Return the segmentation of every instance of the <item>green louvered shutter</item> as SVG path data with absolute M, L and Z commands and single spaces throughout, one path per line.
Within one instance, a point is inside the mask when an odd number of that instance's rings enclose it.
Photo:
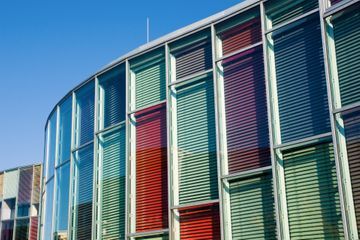
M 263 175 L 244 179 L 236 180 L 230 182 L 231 217 L 232 233 L 232 239 L 276 239 L 276 225 L 274 200 L 271 174 L 268 173 Z
M 285 171 L 285 177 L 287 204 L 290 231 L 291 239 L 343 239 L 344 237 L 336 172 L 333 148 L 332 144 L 322 144 L 290 151 L 283 154 Z
M 135 75 L 136 101 L 136 109 L 140 108 L 154 104 L 158 102 L 166 99 L 166 71 L 165 64 L 164 49 L 162 48 L 141 56 L 137 58 L 131 62 L 131 68 Z
M 317 8 L 318 6 L 318 0 L 268 0 L 270 1 L 266 1 L 265 6 L 267 16 L 271 19 L 273 27 L 274 26 L 284 22 L 288 21 L 299 16 Z
M 103 149 L 103 157 L 102 166 L 103 170 L 102 175 L 102 201 L 101 222 L 102 226 L 101 239 L 105 240 L 116 239 L 125 239 L 125 148 L 126 137 L 125 132 L 125 127 L 123 127 L 113 132 L 103 134 L 100 143 Z
M 360 3 L 351 10 L 334 17 L 333 21 L 334 29 L 334 36 L 336 51 L 337 65 L 340 89 L 342 106 L 358 102 L 360 101 L 360 83 L 359 79 L 360 73 L 360 49 L 359 45 L 360 33 Z
M 17 170 L 12 170 L 14 171 L 5 172 L 4 177 L 4 186 L 3 199 L 5 199 L 16 198 L 18 194 L 19 176 L 19 171 Z
M 177 107 L 178 151 L 180 174 L 180 204 L 214 199 L 218 199 L 217 176 L 216 145 L 216 140 L 213 87 L 212 77 L 206 77 L 195 82 L 177 87 L 176 91 L 177 101 Z

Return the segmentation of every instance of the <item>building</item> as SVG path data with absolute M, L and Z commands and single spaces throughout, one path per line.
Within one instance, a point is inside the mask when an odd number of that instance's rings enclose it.
M 0 240 L 23 240 L 27 239 L 32 240 L 36 240 L 38 231 L 38 222 L 40 199 L 41 169 L 41 165 L 31 165 L 7 170 L 0 172 L 0 220 L 1 218 L 0 227 Z
M 331 0 L 248 0 L 229 9 L 149 43 L 116 60 L 73 89 L 55 106 L 46 123 L 46 138 L 40 231 L 41 239 L 107 240 L 114 239 L 310 239 L 358 239 L 360 227 L 359 163 L 360 159 L 360 54 L 360 6 L 357 0 Z

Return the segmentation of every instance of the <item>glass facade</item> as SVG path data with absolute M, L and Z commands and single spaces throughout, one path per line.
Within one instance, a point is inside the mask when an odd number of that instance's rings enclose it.
M 231 9 L 159 40 L 117 60 L 74 89 L 55 107 L 46 124 L 43 189 L 29 195 L 26 174 L 9 172 L 0 175 L 1 198 L 2 240 L 26 234 L 33 240 L 34 226 L 39 220 L 33 218 L 41 198 L 40 240 L 189 239 L 358 239 L 360 228 L 359 161 L 360 117 L 359 50 L 357 41 L 360 37 L 359 17 L 360 4 L 356 1 L 302 0 L 245 1 Z M 22 183 L 17 187 L 8 184 L 11 177 Z M 39 181 L 30 186 L 41 186 Z M 16 202 L 18 188 L 21 194 Z

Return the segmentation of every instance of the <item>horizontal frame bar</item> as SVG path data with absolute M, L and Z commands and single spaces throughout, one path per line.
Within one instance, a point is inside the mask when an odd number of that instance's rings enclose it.
M 268 171 L 272 170 L 272 166 L 270 164 L 270 166 L 244 171 L 237 173 L 232 174 L 224 175 L 221 177 L 224 181 L 224 179 L 228 180 L 232 180 L 244 178 L 261 174 Z
M 199 207 L 203 205 L 210 204 L 219 203 L 219 199 L 215 199 L 217 200 L 212 200 L 202 201 L 191 203 L 178 205 L 176 206 L 172 206 L 171 209 L 174 210 L 176 209 L 181 210 L 183 208 L 192 207 L 196 207 L 200 206 Z
M 249 46 L 242 48 L 234 52 L 223 56 L 215 60 L 216 64 L 217 63 L 225 59 L 236 55 L 251 49 L 254 48 L 255 48 L 262 45 L 264 43 L 261 41 L 259 42 L 258 42 Z
M 166 98 L 165 100 L 160 101 L 156 103 L 147 105 L 143 107 L 136 109 L 127 113 L 129 115 L 131 115 L 143 110 L 144 110 L 148 108 L 153 107 L 157 105 L 163 104 L 167 102 Z
M 276 145 L 275 144 L 274 149 L 285 150 L 294 148 L 308 145 L 318 141 L 325 141 L 332 138 L 332 133 L 330 132 L 322 134 L 321 134 L 305 138 L 287 143 Z
M 122 121 L 118 123 L 112 125 L 106 128 L 100 130 L 95 133 L 95 135 L 98 135 L 105 132 L 117 129 L 117 128 L 121 128 L 121 127 L 125 126 L 126 122 L 126 120 L 125 120 L 123 121 Z
M 360 107 L 360 102 L 356 102 L 356 103 L 351 104 L 341 108 L 335 109 L 333 110 L 333 114 L 335 114 L 342 113 L 342 112 L 354 109 Z
M 157 230 L 145 232 L 135 233 L 128 234 L 127 237 L 132 237 L 136 238 L 139 237 L 146 237 L 150 236 L 159 235 L 167 234 L 169 233 L 169 229 L 163 229 L 161 230 Z
M 80 150 L 81 149 L 86 147 L 90 145 L 94 142 L 94 139 L 93 139 L 88 142 L 82 145 L 71 150 L 71 153 L 73 153 Z
M 167 85 L 170 86 L 176 85 L 186 82 L 195 78 L 201 77 L 203 75 L 208 75 L 213 72 L 213 68 L 209 69 L 208 70 L 197 73 L 192 74 L 188 76 L 181 78 L 180 79 L 170 83 Z
M 360 0 L 345 0 L 345 1 L 338 3 L 328 8 L 323 15 L 323 18 L 326 18 L 339 12 L 359 2 L 360 2 Z

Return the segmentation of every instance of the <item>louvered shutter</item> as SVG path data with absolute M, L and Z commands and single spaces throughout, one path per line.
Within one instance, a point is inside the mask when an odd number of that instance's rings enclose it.
M 75 233 L 75 239 L 80 240 L 87 240 L 91 239 L 92 225 L 92 214 L 93 182 L 93 145 L 91 144 L 86 147 L 79 150 L 76 154 L 77 155 L 75 160 L 76 170 L 76 177 L 75 182 L 76 186 L 75 199 L 75 208 L 76 212 L 75 214 L 76 218 L 74 220 L 75 225 L 74 229 Z
M 143 55 L 136 59 L 131 62 L 131 67 L 135 75 L 136 101 L 136 109 L 140 108 L 154 104 L 158 102 L 166 99 L 166 80 L 165 53 L 163 47 L 147 54 Z
M 259 10 L 257 7 L 256 10 L 251 10 L 240 15 L 234 17 L 218 26 L 217 28 L 220 32 L 218 35 L 222 42 L 222 54 L 226 55 L 256 43 L 260 42 L 262 38 L 261 35 L 261 24 L 259 16 Z
M 136 120 L 136 232 L 159 230 L 168 228 L 168 203 L 167 164 L 167 157 L 166 104 L 160 104 L 142 111 L 135 114 Z
M 180 210 L 180 240 L 193 240 L 195 239 L 200 240 L 220 240 L 220 225 L 219 208 L 217 204 L 207 206 L 201 206 Z
M 1 173 L 0 176 L 0 202 L 3 198 L 4 183 L 4 173 Z
M 60 106 L 60 110 L 59 137 L 59 150 L 58 163 L 56 164 L 61 164 L 68 160 L 70 160 L 71 140 L 72 118 L 72 97 L 68 97 Z
M 218 198 L 218 191 L 216 145 L 215 114 L 214 101 L 214 94 L 212 77 L 206 77 L 205 79 L 201 79 L 194 83 L 183 85 L 176 88 L 177 106 L 177 128 L 178 148 L 180 188 L 179 192 L 180 204 L 209 200 Z
M 318 8 L 318 0 L 271 0 L 266 2 L 265 8 L 267 16 L 272 20 L 272 25 L 274 26 L 284 22 L 288 21 L 308 12 L 317 8 Z
M 341 100 L 343 106 L 354 103 L 360 102 L 360 85 L 359 81 L 360 69 L 360 50 L 359 46 L 360 32 L 360 4 L 357 4 L 352 10 L 344 13 L 340 13 L 339 16 L 334 16 L 333 22 L 334 28 L 334 38 L 336 50 L 337 67 L 339 80 Z
M 94 139 L 94 101 L 95 96 L 94 81 L 92 81 L 83 87 L 76 93 L 76 97 L 78 106 L 77 112 L 78 136 L 77 145 L 80 146 Z
M 38 217 L 31 217 L 30 224 L 30 233 L 29 240 L 39 240 L 37 239 L 38 227 Z
M 237 180 L 230 181 L 230 199 L 232 234 L 232 239 L 276 239 L 276 230 L 275 209 L 271 174 L 266 173 L 264 175 Z
M 282 142 L 288 142 L 328 132 L 330 131 L 330 126 L 326 84 L 323 61 L 323 55 L 321 34 L 318 16 L 317 17 L 298 21 L 288 29 L 278 31 L 273 34 L 276 69 L 276 75 L 278 95 L 281 133 Z
M 14 225 L 14 221 L 12 220 L 8 220 L 10 221 L 3 221 L 1 225 L 2 225 L 1 232 L 1 240 L 13 240 Z
M 39 201 L 40 197 L 40 191 L 41 173 L 41 166 L 39 165 L 34 167 L 33 178 L 32 196 L 32 202 L 33 204 L 37 204 L 41 201 Z
M 337 181 L 336 169 L 332 144 L 322 144 L 286 152 L 283 155 L 284 160 L 287 208 L 289 221 L 290 235 L 292 239 L 344 239 L 343 227 Z
M 261 47 L 259 47 L 229 58 L 222 62 L 223 68 L 225 100 L 226 126 L 228 152 L 229 172 L 231 173 L 270 165 L 269 135 L 268 128 L 266 96 L 263 57 Z
M 125 90 L 125 69 L 123 64 L 103 74 L 98 77 L 100 84 L 104 91 L 103 108 L 104 120 L 104 129 L 110 126 L 121 122 L 125 120 L 126 113 L 125 112 L 126 103 Z
M 28 240 L 29 238 L 29 219 L 19 219 L 21 220 L 16 220 L 16 227 L 15 236 L 15 240 Z
M 176 44 L 179 45 L 184 44 L 184 47 L 176 47 L 172 52 L 176 60 L 176 78 L 178 79 L 197 73 L 207 70 L 212 68 L 212 56 L 211 39 L 208 33 L 200 34 L 189 38 L 185 38 Z
M 32 167 L 27 169 L 22 169 L 20 170 L 19 183 L 18 199 L 18 203 L 19 205 L 24 204 L 30 204 L 31 200 L 31 195 L 32 181 L 33 173 L 33 169 Z
M 13 171 L 5 172 L 4 177 L 4 191 L 3 198 L 5 199 L 16 198 L 18 193 L 19 177 L 19 171 L 17 170 L 11 170 Z
M 343 117 L 344 121 L 345 133 L 346 141 L 347 155 L 349 166 L 351 179 L 351 183 L 353 195 L 355 210 L 357 218 L 357 225 L 360 230 L 360 109 L 356 109 L 352 111 L 345 112 Z
M 126 132 L 125 127 L 121 127 L 121 128 L 112 132 L 103 134 L 100 144 L 102 144 L 103 150 L 103 158 L 102 163 L 103 167 L 102 172 L 102 201 L 101 222 L 102 228 L 101 235 L 101 239 L 105 240 L 116 239 L 125 239 L 125 183 L 126 179 L 125 174 L 126 168 L 125 164 L 126 152 Z

